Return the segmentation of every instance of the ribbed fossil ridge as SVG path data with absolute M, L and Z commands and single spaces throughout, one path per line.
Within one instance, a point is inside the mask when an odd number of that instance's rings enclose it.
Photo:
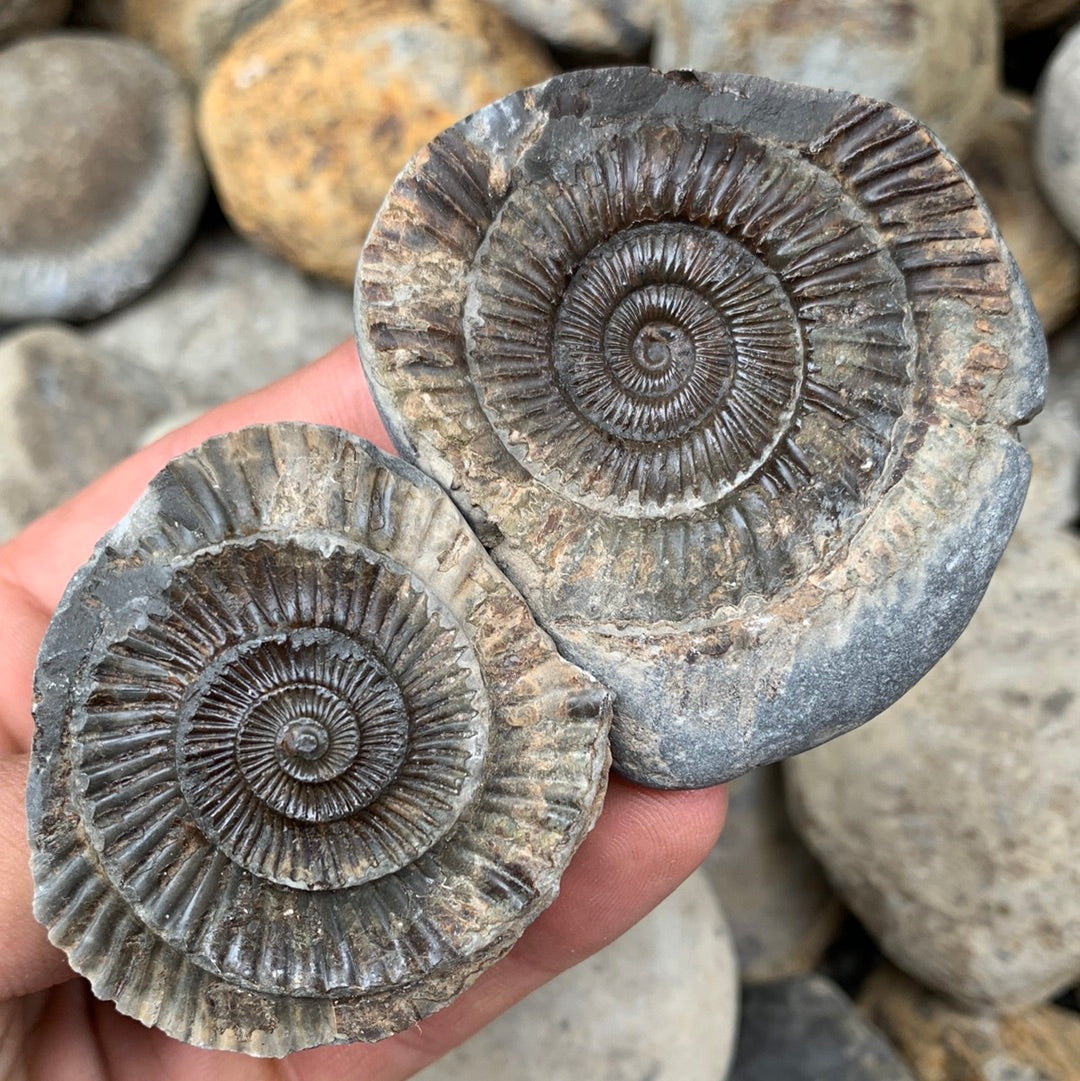
M 556 892 L 561 871 L 598 812 L 606 764 L 607 692 L 561 659 L 445 496 L 415 470 L 342 433 L 304 425 L 280 425 L 217 439 L 171 463 L 68 587 L 43 647 L 37 676 L 38 726 L 28 797 L 37 914 L 99 996 L 115 999 L 120 1009 L 193 1043 L 277 1055 L 308 1045 L 387 1036 L 443 1005 L 508 948 Z
M 569 74 L 503 99 L 443 133 L 404 170 L 385 202 L 360 259 L 356 292 L 359 348 L 379 409 L 399 448 L 447 487 L 563 650 L 616 691 L 615 763 L 637 780 L 672 785 L 712 783 L 863 721 L 926 668 L 968 618 L 1018 510 L 1028 466 L 1007 429 L 1037 408 L 1046 351 L 1013 264 L 970 181 L 927 131 L 892 105 L 742 76 L 613 69 Z M 867 615 L 892 590 L 911 610 L 937 555 L 972 546 L 959 535 L 981 515 L 987 527 L 944 607 L 919 628 L 909 613 Z M 791 670 L 823 664 L 831 649 L 832 678 L 864 685 L 863 701 L 835 705 L 815 693 L 817 716 L 784 695 L 811 700 Z M 894 632 L 874 632 L 879 616 L 916 641 L 899 667 Z M 998 481 L 971 481 L 994 458 Z

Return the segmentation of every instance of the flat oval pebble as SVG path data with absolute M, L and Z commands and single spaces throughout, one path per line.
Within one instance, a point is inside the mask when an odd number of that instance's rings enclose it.
M 71 7 L 71 0 L 0 0 L 0 44 L 6 43 L 18 37 L 50 29 L 62 23 L 67 16 Z
M 734 1048 L 738 999 L 738 970 L 725 918 L 703 874 L 694 875 L 650 914 L 604 950 L 556 977 L 451 1053 L 416 1076 L 419 1081 L 586 1081 L 715 1081 L 726 1076 Z
M 1066 399 L 1051 400 L 1026 434 L 1035 464 L 1031 492 L 1013 539 L 968 630 L 931 673 L 883 716 L 864 728 L 785 764 L 795 823 L 844 898 L 893 962 L 942 995 L 971 1008 L 1009 1010 L 1041 1002 L 1080 980 L 1080 710 L 1080 670 L 1075 649 L 1080 638 L 1080 540 L 1075 531 L 1080 463 L 1080 422 Z
M 503 954 L 556 895 L 562 871 L 599 814 L 608 768 L 609 696 L 595 680 L 561 659 L 444 494 L 416 469 L 337 429 L 285 423 L 248 428 L 207 442 L 170 462 L 73 577 L 46 632 L 35 677 L 35 736 L 26 796 L 36 916 L 97 996 L 114 1000 L 120 1011 L 199 1046 L 278 1056 L 310 1046 L 381 1038 L 411 1026 L 455 997 Z
M 1038 176 L 1047 199 L 1075 240 L 1080 241 L 1080 25 L 1076 25 L 1061 41 L 1044 71 L 1038 86 L 1035 131 L 1035 163 Z
M 934 137 L 904 112 L 870 99 L 745 76 L 619 68 L 568 73 L 483 109 L 439 136 L 400 174 L 371 230 L 357 273 L 359 356 L 397 448 L 446 487 L 567 656 L 606 682 L 617 696 L 613 746 L 617 767 L 633 780 L 665 787 L 707 786 L 818 743 L 867 720 L 901 695 L 957 637 L 978 601 L 1018 514 L 1030 467 L 1014 428 L 1040 406 L 1046 343 L 1018 273 L 975 189 Z
M 652 61 L 658 67 L 748 72 L 829 88 L 852 91 L 900 105 L 933 130 L 955 154 L 964 150 L 997 88 L 1000 35 L 997 0 L 816 0 L 812 4 L 780 0 L 670 0 L 661 7 Z
M 190 106 L 178 77 L 147 47 L 125 39 L 96 34 L 61 33 L 23 40 L 0 53 L 0 170 L 0 323 L 47 317 L 82 319 L 106 313 L 141 293 L 175 260 L 195 230 L 206 195 L 206 176 L 196 142 Z
M 554 70 L 538 45 L 504 16 L 476 0 L 290 0 L 235 41 L 205 85 L 200 106 L 200 131 L 217 190 L 229 220 L 251 240 L 307 270 L 351 284 L 361 243 L 389 184 L 410 155 L 442 128 L 505 93 L 549 75 Z
M 182 405 L 205 409 L 255 389 L 291 373 L 350 336 L 352 324 L 352 298 L 348 289 L 304 275 L 287 262 L 263 253 L 227 229 L 201 236 L 174 268 L 140 299 L 86 327 L 86 337 L 109 351 L 154 370 Z

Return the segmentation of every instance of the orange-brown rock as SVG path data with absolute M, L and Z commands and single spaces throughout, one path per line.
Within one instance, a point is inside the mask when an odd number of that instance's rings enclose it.
M 536 44 L 501 15 L 476 0 L 290 0 L 235 41 L 205 85 L 200 111 L 200 133 L 221 202 L 232 223 L 252 240 L 309 271 L 350 283 L 367 227 L 397 172 L 420 146 L 457 119 L 509 91 L 539 81 L 551 73 L 550 61 Z
M 1080 1016 L 1069 1010 L 1047 1004 L 1006 1016 L 966 1013 L 941 999 L 895 969 L 885 965 L 871 976 L 860 995 L 859 1004 L 871 1021 L 889 1037 L 920 1081 L 1080 1081 Z

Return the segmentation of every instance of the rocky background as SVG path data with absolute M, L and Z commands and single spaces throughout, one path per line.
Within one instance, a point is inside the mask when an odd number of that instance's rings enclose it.
M 423 1076 L 428 1081 L 519 1079 L 637 1081 L 1078 1081 L 1080 1074 L 1080 487 L 1080 36 L 1079 0 L 230 0 L 0 0 L 0 540 L 129 453 L 210 406 L 286 374 L 351 334 L 351 276 L 368 225 L 396 171 L 433 134 L 488 101 L 568 67 L 616 62 L 745 71 L 864 92 L 901 103 L 933 128 L 973 174 L 1020 265 L 1052 344 L 1048 408 L 1022 435 L 1036 463 L 1031 492 L 1017 532 L 967 633 L 919 685 L 875 722 L 820 749 L 734 782 L 727 832 L 703 869 L 619 943 L 557 980 Z

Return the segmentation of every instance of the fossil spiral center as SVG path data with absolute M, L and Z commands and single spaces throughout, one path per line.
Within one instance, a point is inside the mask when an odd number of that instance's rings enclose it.
M 687 371 L 693 362 L 694 354 L 692 341 L 682 329 L 669 323 L 662 321 L 648 324 L 639 330 L 633 342 L 632 355 L 635 364 L 651 376 L 673 370 L 680 373 Z
M 330 740 L 326 730 L 319 722 L 306 718 L 292 722 L 286 726 L 279 735 L 277 743 L 285 764 L 296 758 L 309 762 L 315 761 L 322 757 L 329 746 Z

